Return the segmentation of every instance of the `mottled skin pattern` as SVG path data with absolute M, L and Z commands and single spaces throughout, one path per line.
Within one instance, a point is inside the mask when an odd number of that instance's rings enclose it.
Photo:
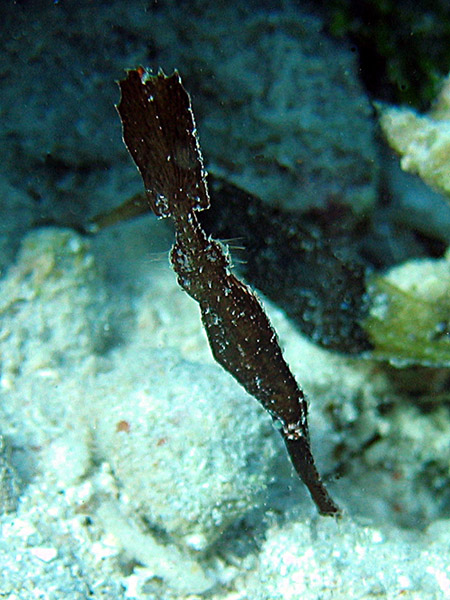
M 283 358 L 277 337 L 260 303 L 252 291 L 231 273 L 228 256 L 220 243 L 207 236 L 198 221 L 196 212 L 209 207 L 209 199 L 201 155 L 195 132 L 195 125 L 189 98 L 177 73 L 167 78 L 163 73 L 151 77 L 142 69 L 128 72 L 127 78 L 120 83 L 122 97 L 118 108 L 123 126 L 124 140 L 142 175 L 150 207 L 157 216 L 171 218 L 175 226 L 175 243 L 171 252 L 171 262 L 181 287 L 199 303 L 203 322 L 214 357 L 250 394 L 257 398 L 277 423 L 295 468 L 306 485 L 321 514 L 336 514 L 340 511 L 325 488 L 315 467 L 310 447 L 307 420 L 307 404 L 303 393 Z

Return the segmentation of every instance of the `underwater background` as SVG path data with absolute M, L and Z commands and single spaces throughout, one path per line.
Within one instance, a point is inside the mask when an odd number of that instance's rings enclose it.
M 1 2 L 0 187 L 0 596 L 11 600 L 85 598 L 268 600 L 371 598 L 450 599 L 450 165 L 450 7 L 445 0 L 423 3 L 338 0 L 269 2 L 24 0 Z M 190 95 L 210 187 L 211 207 L 202 217 L 205 230 L 229 247 L 235 270 L 258 294 L 276 331 L 285 358 L 308 398 L 311 446 L 323 480 L 343 511 L 341 518 L 320 517 L 294 470 L 269 415 L 212 357 L 197 305 L 180 288 L 167 258 L 174 239 L 171 225 L 148 214 L 126 215 L 115 208 L 143 191 L 142 182 L 122 140 L 117 81 L 138 65 L 170 74 L 177 68 Z

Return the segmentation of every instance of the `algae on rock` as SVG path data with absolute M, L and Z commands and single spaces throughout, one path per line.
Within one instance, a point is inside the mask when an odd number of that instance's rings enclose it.
M 371 310 L 363 325 L 374 347 L 372 354 L 375 358 L 386 359 L 399 366 L 405 366 L 409 364 L 420 364 L 430 366 L 450 366 L 450 250 L 445 257 L 439 260 L 427 259 L 413 260 L 392 269 L 385 275 L 373 275 L 369 280 L 368 288 L 371 299 Z

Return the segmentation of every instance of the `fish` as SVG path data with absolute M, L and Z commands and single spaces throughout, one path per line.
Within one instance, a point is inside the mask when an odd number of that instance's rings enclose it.
M 278 338 L 260 301 L 252 289 L 233 273 L 230 257 L 226 246 L 206 233 L 200 223 L 198 213 L 211 207 L 205 170 L 190 97 L 177 71 L 168 77 L 161 69 L 155 76 L 142 67 L 130 70 L 119 84 L 121 95 L 117 108 L 121 121 L 124 142 L 140 173 L 144 184 L 146 204 L 138 206 L 139 211 L 151 210 L 158 218 L 172 219 L 175 231 L 175 241 L 170 253 L 170 261 L 180 287 L 198 303 L 210 347 L 215 360 L 251 395 L 260 402 L 270 415 L 282 437 L 295 470 L 306 486 L 320 514 L 338 516 L 342 512 L 327 490 L 317 470 L 311 448 L 308 424 L 308 404 L 304 393 L 284 359 Z

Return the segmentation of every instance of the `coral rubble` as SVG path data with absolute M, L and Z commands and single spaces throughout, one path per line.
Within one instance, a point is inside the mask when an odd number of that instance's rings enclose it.
M 441 91 L 434 105 L 428 114 L 422 115 L 407 107 L 396 107 L 380 106 L 381 115 L 380 120 L 381 127 L 389 143 L 401 155 L 401 165 L 404 170 L 412 173 L 416 173 L 427 183 L 450 198 L 450 75 L 445 81 Z

